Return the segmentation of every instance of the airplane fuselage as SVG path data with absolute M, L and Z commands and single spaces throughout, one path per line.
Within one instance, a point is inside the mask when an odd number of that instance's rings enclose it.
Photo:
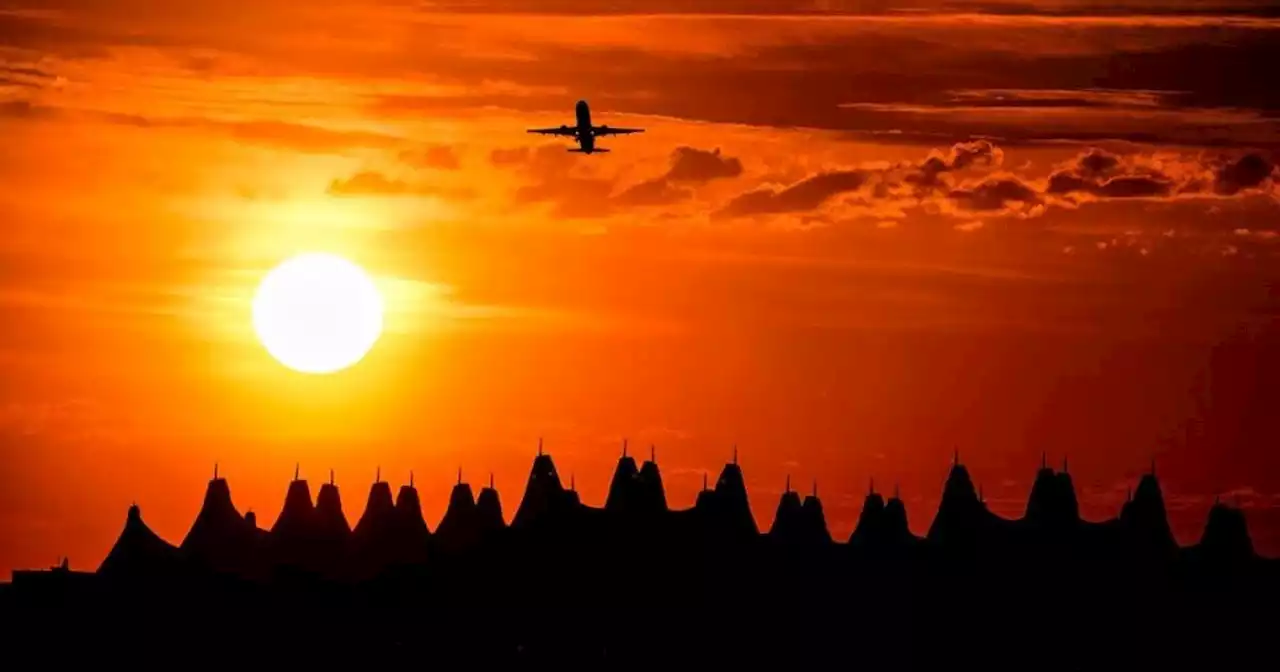
M 577 127 L 576 139 L 582 151 L 586 153 L 590 153 L 594 151 L 595 145 L 595 137 L 592 128 L 591 114 L 589 104 L 584 100 L 577 101 L 576 108 L 575 107 Z
M 575 107 L 575 123 L 571 126 L 566 124 L 558 127 L 546 128 L 528 129 L 529 133 L 548 135 L 571 138 L 577 143 L 578 147 L 568 151 L 589 154 L 607 152 L 611 150 L 596 145 L 597 138 L 642 133 L 645 129 L 611 127 L 607 125 L 593 126 L 589 104 L 584 100 L 579 100 Z

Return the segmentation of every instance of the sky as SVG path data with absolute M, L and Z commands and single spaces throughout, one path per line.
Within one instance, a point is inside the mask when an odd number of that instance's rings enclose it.
M 1280 54 L 1280 15 L 1264 1 L 981 2 L 794 0 L 459 0 L 423 3 L 398 0 L 0 0 L 0 567 L 98 566 L 136 501 L 153 530 L 178 544 L 193 520 L 216 461 L 238 507 L 272 524 L 295 466 L 315 485 L 334 471 L 350 521 L 357 520 L 376 469 L 395 486 L 414 472 L 430 525 L 439 521 L 457 470 L 477 485 L 492 475 L 512 516 L 540 438 L 587 503 L 601 505 L 623 438 L 641 455 L 654 445 L 672 506 L 685 507 L 738 447 L 758 522 L 767 527 L 787 476 L 807 490 L 816 479 L 834 535 L 848 537 L 868 486 L 901 488 L 915 532 L 926 532 L 955 449 L 999 514 L 1019 516 L 1042 453 L 1056 465 L 1067 459 L 1088 519 L 1109 518 L 1154 459 L 1179 541 L 1194 543 L 1215 496 L 1243 507 L 1258 548 L 1280 555 L 1280 425 L 1270 407 L 1280 396 L 1280 93 L 1271 83 Z M 386 333 L 361 364 L 333 376 L 305 376 L 280 367 L 256 341 L 249 318 L 253 289 L 270 268 L 298 251 L 334 251 L 373 274 L 386 300 Z M 589 99 L 597 123 L 646 128 L 646 134 L 601 140 L 613 153 L 585 157 L 524 129 L 572 123 L 576 100 Z

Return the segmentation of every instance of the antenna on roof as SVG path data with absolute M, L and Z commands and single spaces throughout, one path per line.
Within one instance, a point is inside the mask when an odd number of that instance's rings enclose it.
M 295 481 L 299 480 L 300 468 L 300 463 L 296 463 L 295 466 L 295 474 L 294 479 Z
M 543 454 L 543 438 L 539 437 L 538 444 L 538 455 L 540 458 Z
M 817 499 L 818 493 L 818 486 L 816 477 L 813 481 L 812 492 L 813 497 Z
M 576 475 L 571 472 L 571 479 L 570 490 L 576 492 Z
M 707 491 L 709 489 L 708 484 L 708 475 L 704 470 L 703 479 L 703 491 Z
M 457 482 L 457 484 L 461 485 L 462 483 L 462 469 L 460 466 L 458 469 Z
M 786 477 L 785 492 L 790 494 L 791 488 L 791 478 L 789 474 Z
M 410 487 L 414 487 L 414 474 L 412 470 L 410 472 L 409 483 Z
M 622 452 L 622 456 L 623 458 L 627 457 L 628 441 L 625 437 L 623 441 Z
M 217 461 L 215 462 L 213 474 L 214 481 L 218 479 L 218 470 L 219 470 Z
M 489 483 L 489 487 L 490 489 L 494 489 L 494 475 L 492 471 L 490 474 Z
M 375 483 L 381 482 L 380 473 L 380 465 L 376 467 L 375 479 Z
M 652 443 L 651 446 L 651 454 L 650 461 L 655 463 L 656 465 L 656 448 Z
M 332 467 L 330 470 L 330 485 L 334 485 L 334 471 Z
M 738 463 L 738 449 L 735 443 L 733 449 L 732 464 L 737 465 Z

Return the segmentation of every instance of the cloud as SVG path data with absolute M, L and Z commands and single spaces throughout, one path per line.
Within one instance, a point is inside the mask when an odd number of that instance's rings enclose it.
M 817 208 L 834 196 L 859 189 L 867 180 L 868 172 L 860 170 L 846 170 L 818 174 L 781 189 L 764 188 L 742 194 L 736 197 L 717 213 L 717 217 L 728 218 L 753 215 L 811 211 Z
M 12 100 L 8 101 L 0 101 L 0 118 L 4 118 L 24 120 L 40 120 L 56 118 L 60 116 L 59 111 L 53 108 L 37 105 L 25 100 Z
M 743 172 L 742 162 L 736 158 L 722 156 L 719 149 L 709 151 L 681 145 L 671 153 L 669 170 L 660 177 L 638 183 L 614 197 L 613 201 L 620 205 L 642 206 L 668 205 L 692 198 L 692 190 L 679 184 L 703 184 L 712 180 L 739 177 Z
M 472 194 L 468 191 L 443 188 L 431 185 L 410 183 L 402 180 L 392 179 L 377 171 L 362 171 L 346 179 L 336 179 L 331 182 L 327 190 L 330 195 L 344 197 L 389 196 L 419 196 L 444 197 L 459 200 L 470 198 Z
M 1232 196 L 1249 189 L 1259 188 L 1268 180 L 1275 180 L 1276 165 L 1258 153 L 1249 153 L 1234 161 L 1230 161 L 1218 167 L 1214 172 L 1213 191 L 1219 195 Z
M 1013 176 L 988 178 L 969 188 L 955 189 L 948 193 L 948 198 L 966 210 L 987 212 L 994 211 L 1005 211 L 1019 206 L 1039 204 L 1042 196 L 1036 190 Z
M 445 170 L 458 170 L 461 165 L 459 158 L 451 147 L 443 145 L 432 145 L 418 150 L 404 150 L 399 157 L 401 162 L 414 167 Z
M 1039 217 L 1053 209 L 1074 209 L 1086 202 L 1138 200 L 1168 201 L 1202 198 L 1232 198 L 1274 191 L 1276 165 L 1257 151 L 1228 157 L 1168 152 L 1119 154 L 1100 148 L 1089 148 L 1053 169 L 1047 178 L 1037 176 L 1030 162 L 1015 171 L 1003 170 L 1004 150 L 989 140 L 980 140 L 932 150 L 920 161 L 869 161 L 861 168 L 845 171 L 816 173 L 784 187 L 765 185 L 742 192 L 712 214 L 719 219 L 788 213 L 803 214 L 822 209 L 824 216 L 836 220 L 900 218 L 913 211 L 931 216 L 948 216 L 968 219 L 979 213 L 985 216 Z M 854 191 L 859 192 L 828 211 L 827 202 L 837 194 Z
M 1086 196 L 1105 199 L 1152 198 L 1210 196 L 1231 197 L 1265 189 L 1273 178 L 1277 166 L 1261 154 L 1252 151 L 1234 158 L 1195 159 L 1169 162 L 1158 166 L 1143 156 L 1124 157 L 1097 149 L 1090 149 L 1079 156 L 1072 166 L 1056 171 L 1050 177 L 1044 192 L 1049 195 L 1068 197 Z
M 669 205 L 689 198 L 693 195 L 691 190 L 673 185 L 666 179 L 659 178 L 639 183 L 623 191 L 611 200 L 620 205 L 640 206 Z
M 517 170 L 530 181 L 516 190 L 515 199 L 517 203 L 553 203 L 555 215 L 567 218 L 604 217 L 614 213 L 620 207 L 648 207 L 674 204 L 690 199 L 694 194 L 693 187 L 713 180 L 739 176 L 743 169 L 740 159 L 722 156 L 718 150 L 710 151 L 682 146 L 672 152 L 667 170 L 660 176 L 640 181 L 615 194 L 616 178 L 599 175 L 592 164 L 585 163 L 559 145 L 545 145 L 535 149 L 527 147 L 494 149 L 490 152 L 489 161 L 494 167 Z
M 972 142 L 958 143 L 945 152 L 935 150 L 921 163 L 917 169 L 906 176 L 903 181 L 914 185 L 922 191 L 927 191 L 944 185 L 942 175 L 949 172 L 963 170 L 977 166 L 999 167 L 1003 161 L 1003 151 L 987 139 Z
M 671 166 L 665 177 L 668 181 L 702 183 L 721 178 L 732 178 L 740 176 L 743 171 L 742 162 L 736 158 L 722 156 L 719 149 L 708 151 L 686 146 L 682 146 L 674 150 L 671 160 Z

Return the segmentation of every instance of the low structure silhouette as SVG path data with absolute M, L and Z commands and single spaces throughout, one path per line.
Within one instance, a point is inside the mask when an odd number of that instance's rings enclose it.
M 947 477 L 936 516 L 925 537 L 913 536 L 898 488 L 887 501 L 872 482 L 848 543 L 832 541 L 816 483 L 803 499 L 787 478 L 771 528 L 761 534 L 750 509 L 743 472 L 735 454 L 711 488 L 707 478 L 691 509 L 669 509 L 655 450 L 639 468 L 624 446 L 603 508 L 584 505 L 540 446 L 510 526 L 491 476 L 477 498 L 459 470 L 446 513 L 433 533 L 424 519 L 412 474 L 395 498 L 378 471 L 356 526 L 349 527 L 333 473 L 313 501 L 308 482 L 296 471 L 275 524 L 266 532 L 233 505 L 229 483 L 215 471 L 196 519 L 178 547 L 149 529 L 137 504 L 129 508 L 121 534 L 96 572 L 18 571 L 0 593 L 0 612 L 32 646 L 50 639 L 39 618 L 61 617 L 59 637 L 112 642 L 145 623 L 155 648 L 216 646 L 228 655 L 286 649 L 296 636 L 350 653 L 374 647 L 392 660 L 407 660 L 420 644 L 438 661 L 671 660 L 674 655 L 716 664 L 770 660 L 928 668 L 972 663 L 995 669 L 1107 667 L 1204 664 L 1227 668 L 1235 661 L 1272 659 L 1265 634 L 1273 624 L 1280 565 L 1255 553 L 1242 510 L 1215 502 L 1199 543 L 1182 549 L 1174 542 L 1154 467 L 1112 520 L 1083 521 L 1070 474 L 1040 464 L 1022 519 L 1005 519 L 991 512 L 958 454 Z M 1177 649 L 1156 646 L 1155 635 L 1183 642 Z M 1221 614 L 1254 613 L 1227 623 Z M 629 635 L 647 629 L 658 632 L 635 640 Z

